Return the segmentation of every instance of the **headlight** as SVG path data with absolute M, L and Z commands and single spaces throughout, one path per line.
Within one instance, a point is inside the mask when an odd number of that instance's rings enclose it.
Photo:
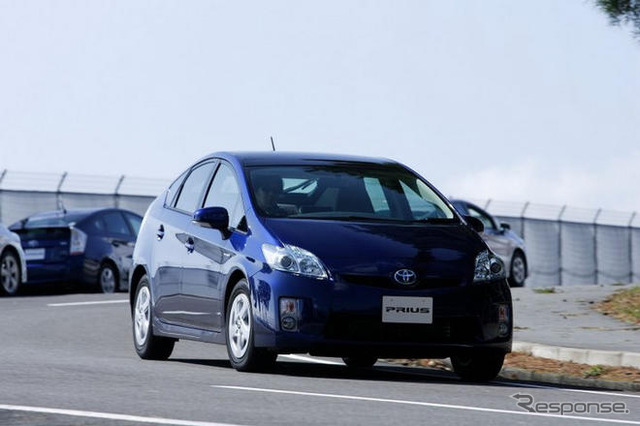
M 291 245 L 284 244 L 284 247 L 275 246 L 270 244 L 262 244 L 262 250 L 266 261 L 269 266 L 274 269 L 293 273 L 320 279 L 325 279 L 329 277 L 326 269 L 318 258 L 310 252 L 301 248 Z
M 487 250 L 480 252 L 476 258 L 474 277 L 474 282 L 481 282 L 502 279 L 506 278 L 504 265 L 502 260 Z

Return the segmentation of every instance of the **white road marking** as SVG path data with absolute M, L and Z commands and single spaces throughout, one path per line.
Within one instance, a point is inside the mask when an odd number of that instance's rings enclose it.
M 294 395 L 301 396 L 308 396 L 337 399 L 390 403 L 408 405 L 471 411 L 475 411 L 502 414 L 541 417 L 587 421 L 636 425 L 640 425 L 640 421 L 622 420 L 617 419 L 586 417 L 579 416 L 539 413 L 533 413 L 529 412 L 469 406 L 434 403 L 417 401 L 401 400 L 381 398 L 355 396 L 293 391 L 274 389 L 235 386 L 213 385 L 210 387 L 234 390 Z
M 341 362 L 328 361 L 326 360 L 308 357 L 299 355 L 289 354 L 287 355 L 280 355 L 280 357 L 287 358 L 294 360 L 302 361 L 320 364 L 327 365 L 337 365 L 344 366 L 345 364 Z
M 100 301 L 75 302 L 65 303 L 55 303 L 47 304 L 47 306 L 52 307 L 57 307 L 76 306 L 97 305 L 108 304 L 112 304 L 127 303 L 130 301 L 127 299 L 123 300 Z
M 8 405 L 0 404 L 0 410 L 4 410 L 15 411 L 62 415 L 78 417 L 83 417 L 123 421 L 134 422 L 158 424 L 165 425 L 188 426 L 239 426 L 224 423 L 206 422 L 182 420 L 153 417 L 147 417 L 98 412 L 74 410 L 39 407 Z
M 640 395 L 636 395 L 604 391 L 587 390 L 579 389 L 574 389 L 551 386 L 540 385 L 521 383 L 505 383 L 497 382 L 507 387 L 511 386 L 515 386 L 525 388 L 534 388 L 554 390 L 570 392 L 585 393 L 607 396 L 615 396 L 633 398 L 640 398 Z

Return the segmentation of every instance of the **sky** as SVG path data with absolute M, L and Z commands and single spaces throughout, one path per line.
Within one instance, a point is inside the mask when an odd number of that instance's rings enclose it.
M 273 135 L 278 150 L 341 153 L 393 158 L 416 170 L 445 194 L 474 199 L 492 199 L 640 212 L 640 40 L 633 38 L 629 29 L 612 26 L 591 0 L 485 1 L 249 1 L 58 1 L 0 0 L 0 168 L 8 171 L 136 176 L 171 179 L 200 157 L 215 151 L 271 150 L 269 137 Z

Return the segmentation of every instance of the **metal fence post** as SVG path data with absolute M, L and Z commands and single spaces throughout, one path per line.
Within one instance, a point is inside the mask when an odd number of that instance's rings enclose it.
M 561 287 L 563 280 L 563 267 L 562 244 L 562 217 L 567 207 L 566 205 L 563 205 L 558 216 L 557 223 L 558 221 L 558 254 L 559 266 L 558 270 L 559 280 L 559 284 Z
M 2 182 L 4 179 L 7 173 L 7 169 L 4 169 L 0 175 L 0 223 L 2 223 L 2 215 L 3 211 L 2 196 L 3 191 L 2 188 Z
M 531 203 L 528 200 L 524 205 L 522 211 L 521 209 L 520 217 L 522 226 L 521 227 L 521 238 L 525 240 L 525 213 Z
M 66 180 L 68 173 L 64 172 L 62 175 L 57 187 L 56 192 L 56 199 L 57 209 L 60 210 L 66 210 L 62 198 L 61 190 L 65 180 Z
M 116 208 L 120 208 L 120 196 L 119 191 L 122 184 L 125 178 L 125 175 L 121 175 L 116 186 L 114 193 L 114 204 Z
M 594 234 L 594 254 L 595 280 L 595 284 L 599 284 L 599 276 L 598 253 L 598 226 L 597 221 L 602 211 L 602 208 L 599 208 L 596 213 L 593 220 Z
M 634 275 L 633 252 L 633 229 L 632 225 L 634 220 L 636 216 L 635 210 L 632 214 L 630 219 L 628 223 L 629 235 L 629 241 L 628 239 L 629 247 L 628 253 L 629 257 L 629 283 L 633 283 Z

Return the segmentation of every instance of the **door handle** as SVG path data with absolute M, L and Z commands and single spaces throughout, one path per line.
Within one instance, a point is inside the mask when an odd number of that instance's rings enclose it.
M 194 250 L 194 241 L 190 236 L 184 244 L 187 249 L 188 253 L 192 253 Z
M 158 241 L 162 240 L 165 234 L 164 226 L 161 224 L 158 229 L 157 232 L 157 237 Z

